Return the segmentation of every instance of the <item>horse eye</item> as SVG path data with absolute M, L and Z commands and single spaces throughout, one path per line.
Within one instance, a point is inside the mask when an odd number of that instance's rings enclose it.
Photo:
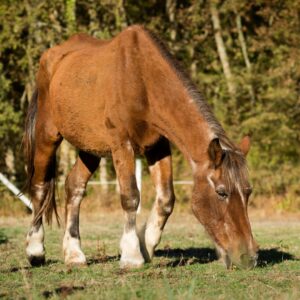
M 222 187 L 218 187 L 216 190 L 216 192 L 221 200 L 226 200 L 226 199 L 228 196 L 228 194 L 223 186 Z

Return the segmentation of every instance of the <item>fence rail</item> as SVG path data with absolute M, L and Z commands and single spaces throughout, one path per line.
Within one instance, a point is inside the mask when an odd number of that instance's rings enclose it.
M 21 194 L 20 190 L 10 181 L 1 173 L 0 174 L 0 181 L 24 203 L 28 208 L 32 210 L 32 204 L 30 200 L 25 195 Z M 139 158 L 136 161 L 136 168 L 135 172 L 137 184 L 138 188 L 141 194 L 142 186 L 142 162 Z M 101 185 L 118 185 L 118 184 L 117 180 L 107 181 L 100 180 L 98 181 L 94 180 L 89 182 L 88 181 L 88 185 L 94 186 Z M 175 185 L 192 185 L 194 181 L 188 180 L 176 180 L 172 182 Z M 138 208 L 138 212 L 140 212 L 141 208 L 141 200 Z M 65 183 L 61 181 L 57 185 L 61 186 Z

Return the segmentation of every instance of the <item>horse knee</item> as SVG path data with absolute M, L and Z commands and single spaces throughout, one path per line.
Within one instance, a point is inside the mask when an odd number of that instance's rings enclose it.
M 130 195 L 127 195 L 121 194 L 121 203 L 123 210 L 125 210 L 127 212 L 135 212 L 137 209 L 139 205 L 140 197 L 138 189 L 134 189 L 136 190 L 131 191 Z
M 162 216 L 167 216 L 171 215 L 172 212 L 174 207 L 175 197 L 174 193 L 170 193 L 169 195 L 166 195 L 158 197 L 157 202 L 158 210 L 158 214 Z

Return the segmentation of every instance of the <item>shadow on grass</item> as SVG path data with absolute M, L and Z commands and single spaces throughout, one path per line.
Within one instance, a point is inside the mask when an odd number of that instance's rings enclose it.
M 60 296 L 61 299 L 65 299 L 68 296 L 72 294 L 77 291 L 81 291 L 84 290 L 84 287 L 82 286 L 64 285 L 57 288 L 52 291 L 46 290 L 42 292 L 42 294 L 45 298 L 49 298 L 54 296 L 56 295 Z
M 89 265 L 105 263 L 113 261 L 116 261 L 120 259 L 120 256 L 111 256 L 103 255 L 105 256 L 91 258 L 87 260 L 87 265 Z
M 174 258 L 176 260 L 170 261 L 172 262 L 161 263 L 159 264 L 169 267 L 173 267 L 189 265 L 196 264 L 205 264 L 210 263 L 218 259 L 214 249 L 210 248 L 189 248 L 183 249 L 177 248 L 175 249 L 167 249 L 159 250 L 155 251 L 155 255 L 158 257 Z M 285 261 L 290 260 L 296 261 L 300 260 L 293 255 L 287 252 L 282 251 L 277 248 L 273 248 L 269 249 L 263 249 L 259 250 L 258 257 L 257 267 L 263 268 L 272 265 L 279 264 Z
M 6 244 L 8 242 L 8 238 L 2 230 L 0 230 L 0 244 Z
M 295 256 L 287 252 L 282 251 L 277 248 L 273 248 L 269 249 L 263 249 L 259 250 L 258 257 L 257 267 L 263 268 L 272 265 L 279 264 L 285 261 L 289 260 L 296 261 L 300 261 Z
M 23 266 L 16 267 L 12 267 L 8 269 L 4 270 L 1 270 L 2 273 L 13 273 L 18 272 L 22 270 L 28 270 L 36 268 L 46 267 L 59 263 L 59 262 L 60 261 L 56 260 L 48 259 L 50 260 L 46 260 L 46 261 L 43 265 L 37 266 L 27 266 L 21 267 Z
M 169 262 L 168 262 L 163 266 L 172 267 L 183 266 L 187 265 L 198 264 L 206 264 L 214 261 L 217 260 L 217 257 L 214 249 L 210 248 L 189 248 L 183 249 L 178 248 L 174 249 L 170 249 L 156 250 L 155 252 L 155 256 L 160 257 L 176 258 L 174 259 L 176 260 Z

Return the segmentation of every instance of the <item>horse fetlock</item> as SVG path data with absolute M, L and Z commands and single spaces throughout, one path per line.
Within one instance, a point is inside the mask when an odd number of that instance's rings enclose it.
M 86 265 L 86 258 L 80 247 L 80 240 L 75 238 L 73 238 L 68 235 L 64 237 L 63 248 L 65 264 L 68 265 Z
M 138 238 L 135 230 L 131 230 L 129 231 L 125 231 L 122 237 L 120 245 L 121 251 L 121 256 L 120 267 L 123 268 L 133 268 L 140 267 L 144 264 L 145 260 L 141 252 L 140 247 L 139 239 Z
M 145 232 L 145 243 L 148 254 L 151 260 L 154 254 L 154 251 L 156 247 L 159 243 L 161 238 L 162 232 L 161 228 L 157 225 L 153 224 L 149 224 L 146 229 Z
M 120 264 L 120 268 L 138 268 L 142 267 L 145 262 L 145 261 L 141 253 L 139 257 L 133 257 L 121 256 Z
M 29 261 L 32 266 L 36 266 L 44 264 L 45 260 L 45 250 L 43 242 L 44 240 L 44 231 L 42 226 L 41 225 L 37 231 L 36 228 L 32 228 L 28 234 L 27 233 L 26 242 L 26 246 L 27 244 L 26 251 L 27 257 Z

